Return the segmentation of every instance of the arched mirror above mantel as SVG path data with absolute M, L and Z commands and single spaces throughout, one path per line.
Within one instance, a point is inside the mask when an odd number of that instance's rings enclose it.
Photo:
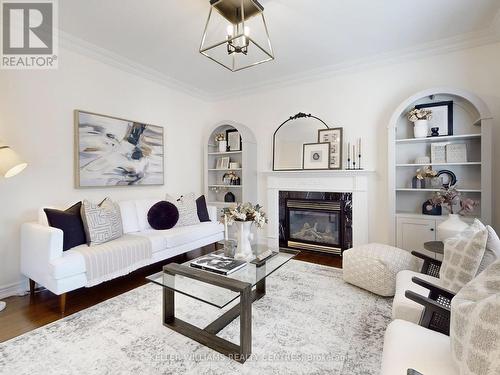
M 324 121 L 317 117 L 310 114 L 298 113 L 281 124 L 276 130 L 273 137 L 273 171 L 280 171 L 303 170 L 303 144 L 318 143 L 318 131 L 322 129 L 330 129 Z

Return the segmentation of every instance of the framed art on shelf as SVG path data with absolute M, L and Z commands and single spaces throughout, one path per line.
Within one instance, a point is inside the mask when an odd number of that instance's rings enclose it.
M 242 149 L 242 143 L 241 136 L 238 130 L 234 129 L 228 129 L 230 130 L 226 130 L 226 138 L 229 152 L 230 151 L 241 151 Z
M 325 142 L 321 143 L 308 143 L 303 145 L 303 169 L 308 170 L 323 170 L 330 169 L 330 148 L 331 146 L 329 142 Z
M 449 136 L 453 135 L 453 101 L 444 101 L 440 102 L 420 104 L 415 106 L 416 109 L 426 108 L 432 111 L 432 117 L 429 121 L 428 132 L 428 136 L 431 136 L 432 131 L 430 130 L 433 128 L 438 128 L 438 136 Z
M 330 143 L 330 148 L 329 169 L 342 169 L 342 156 L 343 134 L 343 128 L 339 127 L 340 128 L 322 129 L 318 130 L 318 143 Z
M 216 165 L 216 169 L 219 169 L 224 170 L 229 169 L 230 159 L 230 157 L 219 157 L 221 158 L 217 158 Z
M 75 110 L 75 184 L 77 188 L 122 186 L 135 185 L 164 185 L 164 131 L 163 127 L 148 124 L 79 110 Z

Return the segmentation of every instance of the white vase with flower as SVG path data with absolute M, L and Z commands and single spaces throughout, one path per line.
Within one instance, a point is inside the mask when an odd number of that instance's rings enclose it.
M 235 259 L 249 261 L 256 257 L 255 256 L 252 251 L 252 247 L 251 242 L 254 237 L 251 230 L 253 223 L 258 228 L 262 228 L 268 221 L 265 213 L 259 204 L 255 205 L 248 203 L 240 204 L 236 207 L 226 208 L 224 212 L 225 219 L 230 226 L 234 223 L 238 226 L 237 237 L 237 247 L 234 257 Z
M 440 224 L 438 226 L 438 240 L 442 241 L 455 236 L 465 230 L 469 226 L 461 218 L 461 216 L 473 211 L 478 202 L 468 198 L 464 198 L 454 185 L 445 187 L 435 194 L 431 201 L 435 205 L 440 205 L 445 207 L 449 212 L 448 218 Z

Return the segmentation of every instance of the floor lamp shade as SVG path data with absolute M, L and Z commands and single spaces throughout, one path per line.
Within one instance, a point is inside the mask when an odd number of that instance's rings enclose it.
M 0 146 L 0 176 L 8 178 L 12 177 L 18 174 L 22 171 L 27 167 L 27 163 L 26 163 L 8 146 Z

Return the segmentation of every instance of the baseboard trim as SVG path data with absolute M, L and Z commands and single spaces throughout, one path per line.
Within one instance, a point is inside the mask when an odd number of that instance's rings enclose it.
M 26 294 L 26 293 L 28 289 L 28 283 L 27 279 L 18 282 L 0 286 L 0 299 L 6 298 L 11 296 L 22 295 Z

